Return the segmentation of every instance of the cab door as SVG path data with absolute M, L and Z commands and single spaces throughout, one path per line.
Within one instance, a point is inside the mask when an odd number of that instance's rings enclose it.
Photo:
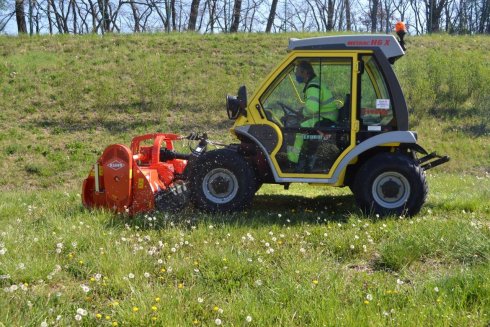
M 265 119 L 274 124 L 280 129 L 282 136 L 282 141 L 270 155 L 280 177 L 327 178 L 331 176 L 336 165 L 347 151 L 355 145 L 355 132 L 352 127 L 357 125 L 351 119 L 357 101 L 355 95 L 358 75 L 354 73 L 355 54 L 339 53 L 326 56 L 315 56 L 311 54 L 305 53 L 292 58 L 288 65 L 276 77 L 259 99 L 260 105 L 265 113 Z M 314 73 L 309 81 L 297 81 L 296 76 L 297 67 L 310 65 Z

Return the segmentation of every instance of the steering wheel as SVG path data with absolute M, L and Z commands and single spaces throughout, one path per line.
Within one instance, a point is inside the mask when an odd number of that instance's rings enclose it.
M 300 123 L 302 119 L 302 113 L 295 110 L 290 107 L 282 102 L 279 101 L 275 103 L 282 109 L 282 110 L 284 114 L 281 118 L 281 120 L 282 124 L 286 127 L 292 127 L 299 126 Z

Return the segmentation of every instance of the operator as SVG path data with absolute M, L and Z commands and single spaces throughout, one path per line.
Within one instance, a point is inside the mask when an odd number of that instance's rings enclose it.
M 303 121 L 299 126 L 303 128 L 311 128 L 331 126 L 338 120 L 338 110 L 331 92 L 320 80 L 316 75 L 312 66 L 308 61 L 300 61 L 296 67 L 296 79 L 298 83 L 305 83 L 303 94 L 305 105 L 302 111 Z M 293 146 L 288 147 L 288 160 L 296 164 L 295 172 L 305 173 L 310 172 L 313 168 L 316 158 L 315 154 L 321 140 L 319 134 L 317 139 L 310 138 L 308 134 L 301 133 L 297 133 L 295 137 L 295 141 Z

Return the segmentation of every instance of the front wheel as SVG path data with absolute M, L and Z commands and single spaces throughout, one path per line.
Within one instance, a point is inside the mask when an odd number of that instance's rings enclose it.
M 191 188 L 192 200 L 195 206 L 199 209 L 210 212 L 229 212 L 242 210 L 251 203 L 255 192 L 257 188 L 257 183 L 253 168 L 249 165 L 245 159 L 236 152 L 228 149 L 221 149 L 214 151 L 209 151 L 202 155 L 196 163 L 191 174 Z
M 394 215 L 405 215 L 412 216 L 418 213 L 425 202 L 428 191 L 424 170 L 412 159 L 402 154 L 383 153 L 374 157 L 365 163 L 358 171 L 352 188 L 356 201 L 363 212 L 367 214 L 377 214 L 381 216 Z

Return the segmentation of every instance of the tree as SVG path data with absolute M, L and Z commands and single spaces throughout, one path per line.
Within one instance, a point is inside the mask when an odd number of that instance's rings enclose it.
M 240 21 L 241 8 L 242 4 L 242 0 L 235 0 L 234 5 L 233 12 L 233 16 L 232 23 L 230 28 L 230 32 L 232 33 L 236 33 L 238 30 L 239 25 Z
M 24 2 L 24 0 L 15 0 L 15 11 L 16 15 L 17 29 L 19 34 L 23 34 L 27 33 L 27 29 L 25 17 Z
M 278 1 L 279 0 L 272 0 L 271 8 L 269 14 L 268 18 L 265 32 L 268 33 L 270 33 L 275 18 Z

